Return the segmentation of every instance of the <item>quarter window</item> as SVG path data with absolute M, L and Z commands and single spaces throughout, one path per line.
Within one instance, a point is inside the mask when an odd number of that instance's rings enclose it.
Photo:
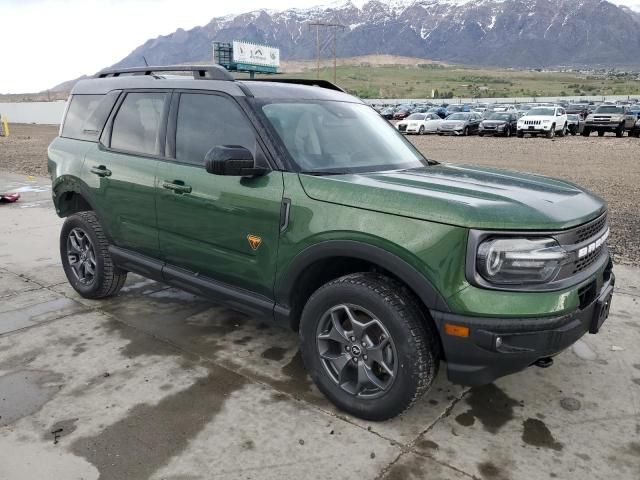
M 61 135 L 63 137 L 88 141 L 97 141 L 99 135 L 120 92 L 114 91 L 106 95 L 73 95 L 70 100 Z
M 148 93 L 140 93 L 134 92 L 127 94 L 114 120 L 111 139 L 111 148 L 121 150 L 149 155 L 158 155 L 160 151 L 159 133 L 167 94 L 162 92 Z
M 218 95 L 202 94 L 189 94 L 183 93 L 180 97 L 177 120 L 176 141 L 176 160 L 180 162 L 198 165 L 203 165 L 205 154 L 213 147 L 223 145 L 236 145 L 245 147 L 255 156 L 257 147 L 255 134 L 251 125 L 241 110 L 232 100 Z

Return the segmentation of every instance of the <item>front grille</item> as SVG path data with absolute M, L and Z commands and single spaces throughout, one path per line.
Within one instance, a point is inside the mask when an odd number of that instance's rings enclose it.
M 526 125 L 539 125 L 541 124 L 541 120 L 525 120 L 524 123 Z
M 607 222 L 607 216 L 608 215 L 604 214 L 596 220 L 577 228 L 575 236 L 576 239 L 574 243 L 580 243 L 586 240 L 597 233 L 602 230 Z
M 594 263 L 599 257 L 602 252 L 604 247 L 600 246 L 592 252 L 584 257 L 574 262 L 573 267 L 573 274 L 576 274 L 586 269 Z

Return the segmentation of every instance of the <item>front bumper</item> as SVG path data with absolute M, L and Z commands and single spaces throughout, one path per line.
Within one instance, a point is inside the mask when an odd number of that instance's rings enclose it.
M 523 370 L 538 360 L 554 356 L 573 344 L 587 332 L 596 333 L 608 314 L 615 278 L 611 269 L 607 268 L 602 276 L 589 285 L 591 291 L 586 293 L 585 300 L 577 310 L 561 316 L 534 318 L 493 318 L 465 316 L 435 311 L 431 312 L 440 334 L 450 381 L 464 385 L 474 386 L 488 384 L 500 377 Z M 468 337 L 453 336 L 445 333 L 445 324 L 467 327 L 469 331 Z
M 597 130 L 614 131 L 618 130 L 620 127 L 620 123 L 605 123 L 589 122 L 585 122 L 585 128 Z
M 518 126 L 517 129 L 518 132 L 527 133 L 546 133 L 551 129 L 551 124 L 541 124 L 539 125 L 530 125 Z

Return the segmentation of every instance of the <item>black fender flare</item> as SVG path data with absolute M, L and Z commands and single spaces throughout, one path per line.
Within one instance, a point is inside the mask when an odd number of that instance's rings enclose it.
M 427 278 L 404 260 L 392 253 L 382 248 L 366 243 L 350 240 L 326 240 L 308 247 L 300 252 L 291 262 L 275 287 L 276 311 L 284 312 L 289 310 L 298 279 L 309 266 L 318 261 L 335 257 L 349 257 L 373 263 L 394 275 L 408 286 L 421 300 L 428 309 L 449 312 L 450 310 L 444 298 Z

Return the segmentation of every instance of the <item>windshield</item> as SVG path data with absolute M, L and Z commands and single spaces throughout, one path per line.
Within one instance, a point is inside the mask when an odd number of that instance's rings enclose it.
M 371 108 L 363 104 L 329 101 L 311 101 L 297 102 L 270 103 L 262 106 L 262 110 L 271 125 L 282 141 L 292 159 L 303 172 L 316 173 L 352 173 L 415 168 L 427 165 L 427 161 L 401 134 Z
M 620 114 L 624 113 L 624 109 L 621 107 L 616 106 L 612 105 L 608 105 L 606 106 L 602 106 L 598 107 L 595 111 L 595 113 L 615 113 Z
M 554 114 L 554 109 L 552 108 L 536 107 L 538 108 L 533 108 L 528 111 L 526 115 L 529 116 L 553 116 Z
M 420 113 L 415 113 L 410 115 L 406 118 L 409 120 L 423 120 L 425 117 L 425 115 Z
M 506 113 L 489 113 L 485 118 L 485 119 L 492 120 L 499 120 L 508 121 L 510 118 L 510 114 Z
M 445 119 L 448 120 L 466 120 L 469 118 L 469 114 L 463 113 L 455 113 L 450 115 Z
M 579 116 L 576 114 L 570 114 L 568 115 L 567 116 L 568 120 L 575 121 L 579 121 Z

